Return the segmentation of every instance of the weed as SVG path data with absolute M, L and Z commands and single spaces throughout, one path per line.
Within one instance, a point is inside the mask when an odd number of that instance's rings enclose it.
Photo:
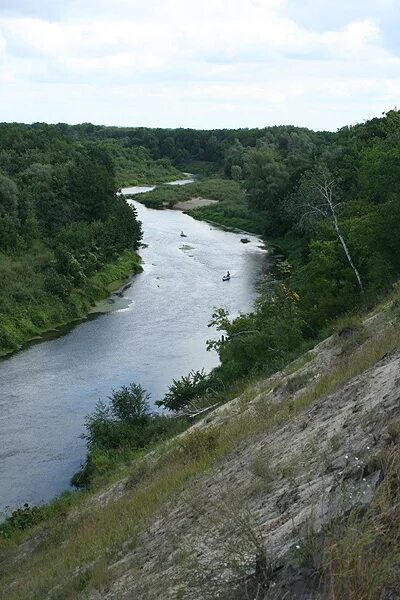
M 400 556 L 398 550 L 400 543 L 400 452 L 398 448 L 390 448 L 381 455 L 379 461 L 384 468 L 385 478 L 376 492 L 371 504 L 366 511 L 356 507 L 347 514 L 334 520 L 317 533 L 311 526 L 305 537 L 297 545 L 297 557 L 301 565 L 311 568 L 318 574 L 323 597 L 328 597 L 332 600 L 380 600 L 384 597 L 394 597 L 400 585 Z
M 149 467 L 147 463 L 143 460 L 134 463 L 126 484 L 127 489 L 133 489 L 145 479 L 149 472 Z
M 15 531 L 20 532 L 31 528 L 35 525 L 39 523 L 44 519 L 45 515 L 44 509 L 34 506 L 32 507 L 26 503 L 22 507 L 15 510 L 12 513 L 0 526 L 0 537 L 7 538 L 11 537 Z
M 272 462 L 270 454 L 264 455 L 258 454 L 251 462 L 249 466 L 250 470 L 255 477 L 262 481 L 263 487 L 267 490 L 271 488 L 272 484 L 276 478 L 277 472 L 272 466 Z
M 286 389 L 288 393 L 293 394 L 299 390 L 305 387 L 309 381 L 310 377 L 310 373 L 300 373 L 287 378 Z
M 336 452 L 341 448 L 343 442 L 341 437 L 340 434 L 336 433 L 329 439 L 330 445 L 333 451 Z
M 218 447 L 219 430 L 216 428 L 202 429 L 196 428 L 191 431 L 177 440 L 176 444 L 179 454 L 183 456 L 184 460 L 195 461 L 207 456 L 212 455 Z
M 391 444 L 398 444 L 400 441 L 400 419 L 391 422 L 388 427 L 387 431 L 388 435 L 388 443 Z

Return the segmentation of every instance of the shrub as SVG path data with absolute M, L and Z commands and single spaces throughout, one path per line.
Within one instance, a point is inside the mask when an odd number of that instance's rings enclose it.
M 35 506 L 32 507 L 26 503 L 23 506 L 15 510 L 0 526 L 0 537 L 8 538 L 11 537 L 14 532 L 28 529 L 43 520 L 44 516 L 43 509 Z
M 130 461 L 135 456 L 136 452 L 149 447 L 157 442 L 182 432 L 187 426 L 187 422 L 181 418 L 151 412 L 149 406 L 150 395 L 138 384 L 132 383 L 116 391 L 114 389 L 108 403 L 99 400 L 93 413 L 88 416 L 85 421 L 86 431 L 82 437 L 86 439 L 89 452 L 83 466 L 71 479 L 72 486 L 81 487 L 86 486 L 97 477 L 101 477 L 123 461 Z
M 105 449 L 116 448 L 122 446 L 140 447 L 142 444 L 140 440 L 143 428 L 149 423 L 150 415 L 148 401 L 150 396 L 140 385 L 132 383 L 128 386 L 124 386 L 119 390 L 114 390 L 109 398 L 109 405 L 100 400 L 96 405 L 94 412 L 86 418 L 85 424 L 87 432 L 83 436 L 87 441 L 89 449 L 101 448 Z
M 163 406 L 168 409 L 174 411 L 179 411 L 195 399 L 203 395 L 207 392 L 208 382 L 207 376 L 203 370 L 199 371 L 192 371 L 186 376 L 181 377 L 179 380 L 173 380 L 173 383 L 169 386 L 168 391 L 162 400 L 155 402 L 159 406 Z

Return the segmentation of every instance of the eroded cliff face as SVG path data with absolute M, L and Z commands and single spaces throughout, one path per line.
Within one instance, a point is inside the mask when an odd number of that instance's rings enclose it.
M 138 539 L 135 549 L 125 554 L 115 565 L 123 571 L 104 598 L 140 597 L 147 598 L 246 598 L 304 598 L 327 597 L 328 593 L 317 577 L 319 557 L 310 554 L 320 552 L 318 534 L 340 515 L 357 517 L 350 509 L 365 510 L 370 504 L 376 491 L 385 478 L 385 459 L 375 458 L 387 452 L 391 444 L 397 441 L 395 424 L 400 415 L 400 351 L 394 351 L 370 368 L 339 386 L 334 393 L 322 395 L 303 410 L 296 411 L 296 402 L 308 401 L 307 394 L 325 377 L 357 359 L 371 340 L 351 351 L 342 348 L 350 345 L 352 333 L 348 332 L 344 340 L 327 340 L 313 351 L 309 362 L 289 376 L 276 375 L 265 383 L 250 401 L 238 399 L 199 424 L 199 428 L 227 428 L 234 418 L 243 424 L 242 438 L 226 456 L 215 464 L 214 468 L 189 483 L 147 526 Z M 288 414 L 280 425 L 273 425 L 277 407 L 287 406 Z M 378 331 L 375 344 L 380 344 L 380 336 L 390 334 L 390 330 Z M 257 425 L 248 425 L 255 417 Z M 393 445 L 393 460 L 397 451 Z
M 159 451 L 144 458 L 141 468 L 136 464 L 129 476 L 90 498 L 83 507 L 67 516 L 71 531 L 79 520 L 84 528 L 113 508 L 131 506 L 136 494 L 146 502 L 146 491 L 158 481 L 160 500 L 133 531 L 127 524 L 127 533 L 103 553 L 73 569 L 73 578 L 91 572 L 86 589 L 69 592 L 60 578 L 49 597 L 165 599 L 200 598 L 251 599 L 394 598 L 398 584 L 400 437 L 400 331 L 384 313 L 367 320 L 362 327 L 346 330 L 326 340 L 283 371 L 249 388 L 243 395 L 217 410 Z M 29 562 L 46 544 L 41 540 L 35 546 L 13 557 L 14 565 Z M 166 495 L 162 491 L 177 468 L 190 472 Z M 60 542 L 60 553 L 69 543 L 67 527 Z

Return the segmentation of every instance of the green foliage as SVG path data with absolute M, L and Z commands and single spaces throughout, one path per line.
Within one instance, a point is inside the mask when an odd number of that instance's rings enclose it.
M 73 287 L 71 280 L 54 269 L 52 252 L 40 246 L 33 249 L 30 255 L 8 256 L 0 253 L 0 278 L 4 284 L 0 289 L 0 354 L 15 350 L 25 341 L 37 336 L 47 330 L 84 316 L 95 301 L 108 295 L 115 282 L 120 283 L 130 274 L 141 270 L 138 254 L 127 250 L 111 264 L 106 264 L 92 276 L 85 278 L 80 287 Z
M 288 189 L 289 178 L 289 174 L 285 165 L 276 152 L 270 148 L 262 148 L 249 151 L 246 157 L 246 164 L 245 168 L 246 176 L 246 186 L 248 194 L 250 206 L 256 211 L 265 213 L 266 217 L 265 228 L 266 235 L 282 233 L 285 229 L 285 215 L 280 204 L 280 201 Z
M 123 386 L 118 390 L 113 391 L 107 402 L 99 400 L 92 414 L 88 415 L 85 421 L 86 432 L 82 437 L 87 441 L 88 453 L 84 466 L 72 478 L 71 483 L 78 487 L 86 486 L 95 479 L 101 477 L 123 461 L 132 459 L 133 455 L 139 451 L 180 432 L 185 428 L 185 421 L 177 418 L 151 412 L 149 406 L 150 395 L 138 384 L 133 382 L 127 386 Z
M 200 460 L 204 457 L 208 457 L 218 448 L 220 433 L 217 428 L 201 429 L 196 428 L 180 438 L 176 442 L 176 446 L 179 453 L 183 455 L 186 460 L 191 460 L 196 461 Z
M 161 183 L 182 178 L 182 173 L 172 165 L 170 160 L 166 158 L 153 159 L 149 150 L 143 146 L 135 147 L 131 147 L 120 143 L 115 140 L 107 140 L 101 144 L 109 153 L 112 158 L 116 174 L 117 183 L 119 187 L 124 187 L 143 184 L 152 184 Z M 163 148 L 171 153 L 171 148 L 165 143 Z
M 207 392 L 208 384 L 208 378 L 203 369 L 200 371 L 191 371 L 187 376 L 183 376 L 178 380 L 174 379 L 163 399 L 156 402 L 156 405 L 161 406 L 173 411 L 179 411 L 197 398 L 199 398 Z
M 242 314 L 231 322 L 225 309 L 216 309 L 208 326 L 215 326 L 217 330 L 223 332 L 222 337 L 216 340 L 208 340 L 208 349 L 217 349 L 221 362 L 221 374 L 227 381 L 231 381 L 241 376 L 254 372 L 261 371 L 265 373 L 272 372 L 284 364 L 292 354 L 300 347 L 304 340 L 303 333 L 304 323 L 299 310 L 299 296 L 283 284 L 276 286 L 273 292 L 262 292 L 256 302 L 255 309 L 252 313 Z
M 0 215 L 2 216 L 8 214 L 16 214 L 18 206 L 18 189 L 16 184 L 10 178 L 5 176 L 0 173 Z
M 122 197 L 116 195 L 115 170 L 113 162 L 104 145 L 86 140 L 78 142 L 64 135 L 55 127 L 41 124 L 33 126 L 1 124 L 0 129 L 0 252 L 0 275 L 2 283 L 0 291 L 0 352 L 14 350 L 24 341 L 37 335 L 42 331 L 83 315 L 94 300 L 105 294 L 107 288 L 93 285 L 92 277 L 110 263 L 118 263 L 125 251 L 137 250 L 141 237 L 141 229 L 135 212 Z M 136 259 L 133 270 L 138 270 Z
M 113 391 L 108 404 L 102 401 L 98 402 L 93 413 L 87 417 L 85 422 L 86 432 L 83 436 L 86 440 L 89 449 L 112 449 L 128 445 L 133 448 L 140 447 L 142 430 L 148 425 L 150 417 L 148 400 L 149 396 L 140 385 L 132 383 L 128 386 L 124 386 L 119 390 Z
M 0 523 L 0 537 L 6 538 L 10 538 L 14 533 L 24 531 L 41 522 L 44 518 L 44 510 L 39 507 L 34 506 L 32 507 L 26 503 L 22 507 L 15 510 L 6 519 L 3 523 Z
M 172 208 L 175 204 L 197 197 L 218 201 L 217 203 L 186 211 L 189 215 L 197 219 L 205 220 L 216 223 L 225 227 L 238 229 L 261 234 L 262 228 L 259 216 L 250 210 L 242 187 L 238 181 L 216 177 L 208 177 L 203 179 L 198 179 L 194 183 L 181 186 L 161 186 L 150 192 L 136 196 L 135 198 L 149 208 L 161 209 L 166 208 Z

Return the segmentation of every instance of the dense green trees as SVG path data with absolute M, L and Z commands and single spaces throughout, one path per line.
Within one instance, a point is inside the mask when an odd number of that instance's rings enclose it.
M 313 336 L 337 315 L 371 303 L 387 291 L 399 274 L 400 160 L 400 113 L 394 109 L 383 116 L 352 127 L 344 127 L 335 133 L 317 132 L 291 126 L 268 127 L 260 129 L 198 131 L 187 129 L 124 128 L 96 126 L 89 123 L 73 126 L 36 124 L 32 125 L 0 124 L 0 271 L 10 280 L 9 260 L 33 252 L 38 288 L 67 299 L 74 289 L 82 285 L 107 262 L 115 260 L 126 248 L 135 249 L 140 238 L 140 229 L 134 214 L 122 198 L 115 195 L 116 186 L 123 184 L 165 180 L 180 175 L 175 166 L 189 170 L 193 166 L 205 173 L 219 173 L 220 177 L 198 181 L 191 190 L 158 189 L 146 199 L 155 206 L 192 194 L 218 199 L 219 203 L 196 210 L 195 216 L 265 234 L 287 257 L 290 268 L 272 273 L 274 279 L 281 280 L 300 297 L 296 307 L 303 338 Z M 239 364 L 258 363 L 261 346 L 275 343 L 260 333 L 263 312 L 258 309 L 251 315 L 239 319 L 250 319 L 245 327 L 259 331 L 255 336 L 232 337 L 218 349 L 224 363 L 235 365 L 231 370 L 240 370 Z M 333 212 L 325 201 L 324 210 L 319 174 L 321 165 L 330 173 L 328 183 L 334 182 Z M 22 297 L 31 304 L 37 294 L 22 293 L 19 285 L 11 284 L 0 305 L 11 307 L 11 298 Z M 228 327 L 243 327 L 244 321 Z M 252 344 L 259 352 L 251 354 Z
M 385 294 L 399 276 L 400 266 L 400 153 L 400 111 L 391 111 L 379 119 L 374 119 L 364 124 L 339 130 L 336 134 L 316 133 L 294 128 L 271 128 L 259 131 L 252 138 L 249 132 L 234 132 L 234 137 L 224 154 L 224 175 L 243 183 L 246 194 L 244 203 L 268 240 L 275 244 L 286 257 L 286 268 L 272 270 L 272 279 L 280 280 L 297 300 L 291 305 L 281 289 L 269 285 L 266 292 L 253 312 L 230 321 L 224 311 L 214 313 L 214 322 L 224 333 L 222 338 L 209 344 L 219 352 L 221 361 L 220 374 L 224 379 L 233 380 L 252 371 L 271 372 L 304 342 L 315 337 L 339 315 L 369 306 Z M 209 209 L 210 213 L 219 210 L 217 205 Z M 224 140 L 231 139 L 233 131 Z
M 12 134 L 0 125 L 0 138 L 8 142 L 0 148 L 0 168 L 4 177 L 4 202 L 8 205 L 7 220 L 3 222 L 3 244 L 20 249 L 31 239 L 45 239 L 52 256 L 44 264 L 47 289 L 66 298 L 105 263 L 141 237 L 137 221 L 128 218 L 126 203 L 112 193 L 114 184 L 163 181 L 179 167 L 196 173 L 217 175 L 181 189 L 158 188 L 144 199 L 151 206 L 161 208 L 197 194 L 219 202 L 195 211 L 194 216 L 261 233 L 286 257 L 272 269 L 252 312 L 232 319 L 223 308 L 215 311 L 211 323 L 220 333 L 220 337 L 209 341 L 209 349 L 218 351 L 221 363 L 209 376 L 197 371 L 172 382 L 166 396 L 158 404 L 178 413 L 197 403 L 199 396 L 206 396 L 206 403 L 220 398 L 243 377 L 276 371 L 320 336 L 337 316 L 370 306 L 390 289 L 400 272 L 400 112 L 392 110 L 381 118 L 331 133 L 286 126 L 252 129 L 201 131 L 179 129 L 117 128 L 84 124 L 71 127 L 61 123 L 53 128 L 39 124 L 32 130 L 10 126 Z M 174 421 L 149 413 L 145 405 L 140 416 L 134 412 L 136 386 L 115 392 L 108 405 L 99 405 L 86 424 L 90 453 L 80 482 L 106 470 L 126 449 L 137 450 L 172 432 Z
M 79 141 L 64 137 L 56 127 L 39 124 L 31 126 L 12 124 L 0 124 L 0 277 L 2 284 L 0 291 L 0 352 L 14 349 L 19 343 L 46 328 L 81 315 L 86 305 L 93 301 L 95 294 L 86 299 L 87 291 L 83 290 L 90 278 L 108 263 L 116 261 L 126 250 L 133 251 L 137 249 L 141 236 L 141 229 L 134 210 L 129 207 L 124 198 L 116 194 L 115 165 L 107 149 L 97 142 Z M 20 266 L 30 263 L 30 273 L 20 273 Z M 133 253 L 130 258 L 124 257 L 125 264 L 133 262 Z

